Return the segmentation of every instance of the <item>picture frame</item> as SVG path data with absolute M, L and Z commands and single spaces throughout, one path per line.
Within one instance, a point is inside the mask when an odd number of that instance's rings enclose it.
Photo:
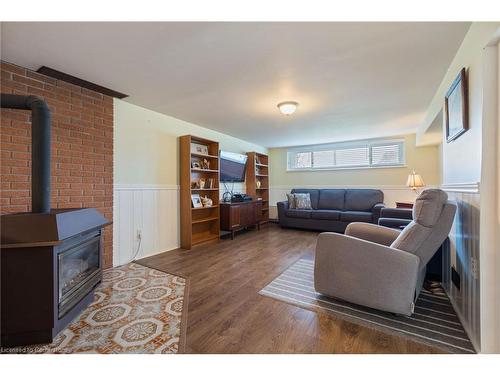
M 201 199 L 199 194 L 191 194 L 191 199 L 193 208 L 202 208 L 203 206 Z
M 446 137 L 446 142 L 449 143 L 457 139 L 468 130 L 468 90 L 466 78 L 466 69 L 462 67 L 462 69 L 450 87 L 445 97 L 445 115 Z
M 190 147 L 191 151 L 191 153 L 202 154 L 208 155 L 208 147 L 209 146 L 196 143 L 191 143 Z

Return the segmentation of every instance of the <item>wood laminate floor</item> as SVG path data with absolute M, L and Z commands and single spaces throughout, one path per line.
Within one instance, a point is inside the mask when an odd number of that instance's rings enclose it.
M 276 224 L 263 225 L 260 231 L 255 230 L 239 233 L 234 241 L 229 239 L 187 250 L 178 249 L 140 260 L 138 263 L 189 278 L 189 290 L 186 345 L 188 353 L 441 353 L 438 349 L 412 341 L 396 335 L 389 335 L 374 329 L 364 327 L 330 315 L 314 312 L 259 295 L 259 291 L 298 259 L 303 258 L 313 259 L 315 243 L 319 233 L 279 228 Z

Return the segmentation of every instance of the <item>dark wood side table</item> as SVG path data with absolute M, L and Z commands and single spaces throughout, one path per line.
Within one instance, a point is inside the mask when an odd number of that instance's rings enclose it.
M 396 208 L 403 208 L 412 209 L 414 204 L 413 202 L 396 202 Z
M 230 233 L 233 240 L 235 232 L 250 227 L 255 227 L 260 230 L 260 223 L 262 220 L 262 201 L 256 200 L 251 201 L 225 203 L 220 203 L 220 216 L 221 230 L 232 232 Z

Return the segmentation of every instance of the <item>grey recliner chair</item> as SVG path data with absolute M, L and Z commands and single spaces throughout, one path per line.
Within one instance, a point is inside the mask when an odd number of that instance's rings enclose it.
M 317 240 L 314 274 L 314 285 L 318 293 L 350 302 L 389 312 L 410 316 L 413 312 L 414 303 L 421 290 L 425 275 L 426 265 L 447 237 L 451 229 L 457 206 L 449 200 L 447 194 L 439 189 L 427 189 L 420 194 L 413 207 L 413 221 L 401 231 L 368 223 L 350 223 L 344 235 L 330 232 L 321 233 Z

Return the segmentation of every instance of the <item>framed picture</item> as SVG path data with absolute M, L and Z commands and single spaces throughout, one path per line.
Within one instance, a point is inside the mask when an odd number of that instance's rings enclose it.
M 468 97 L 466 77 L 466 71 L 464 67 L 452 84 L 445 97 L 445 113 L 446 139 L 447 143 L 451 142 L 459 137 L 468 130 Z
M 192 206 L 195 208 L 199 208 L 203 207 L 201 199 L 199 194 L 191 194 Z
M 209 146 L 196 143 L 191 143 L 191 153 L 203 154 L 208 155 L 208 147 Z

